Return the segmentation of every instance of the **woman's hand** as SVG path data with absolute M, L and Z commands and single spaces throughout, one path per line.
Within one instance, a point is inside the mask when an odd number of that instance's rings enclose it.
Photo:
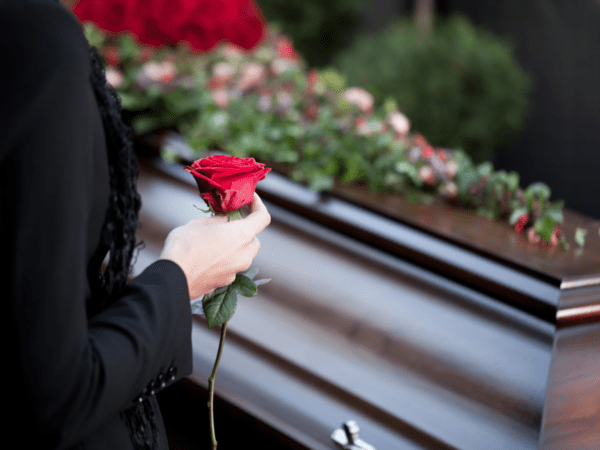
M 237 273 L 247 270 L 250 266 L 260 247 L 260 242 L 256 236 L 270 223 L 271 218 L 261 199 L 255 194 L 250 207 L 250 214 L 245 218 L 229 222 L 226 215 L 218 215 L 213 217 L 193 220 L 183 226 L 173 229 L 168 236 L 161 254 L 160 259 L 167 259 L 179 264 L 187 278 L 191 300 L 211 292 L 218 287 L 225 286 L 233 282 Z

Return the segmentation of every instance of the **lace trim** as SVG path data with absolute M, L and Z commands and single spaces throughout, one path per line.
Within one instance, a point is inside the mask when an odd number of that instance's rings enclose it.
M 158 427 L 156 423 L 156 414 L 149 400 L 145 399 L 121 413 L 121 417 L 128 427 L 131 439 L 135 450 L 156 450 L 158 441 Z

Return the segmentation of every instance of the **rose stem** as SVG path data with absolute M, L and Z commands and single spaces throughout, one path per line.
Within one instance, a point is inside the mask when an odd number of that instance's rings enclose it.
M 211 434 L 212 450 L 217 450 L 217 443 L 215 430 L 214 423 L 214 382 L 218 368 L 221 357 L 225 336 L 227 325 L 228 322 L 224 322 L 222 326 L 219 343 L 217 355 L 213 369 L 211 374 L 208 379 L 209 389 L 209 405 L 210 422 Z

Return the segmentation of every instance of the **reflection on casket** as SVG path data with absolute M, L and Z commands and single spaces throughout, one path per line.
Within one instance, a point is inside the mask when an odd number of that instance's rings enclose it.
M 272 214 L 273 222 L 260 236 L 261 250 L 253 265 L 273 281 L 261 287 L 257 298 L 241 298 L 230 326 L 216 384 L 217 406 L 217 435 L 221 448 L 240 448 L 244 445 L 278 448 L 334 449 L 330 434 L 348 419 L 359 422 L 361 438 L 379 450 L 424 448 L 501 449 L 569 448 L 593 448 L 600 439 L 600 311 L 600 252 L 582 255 L 597 266 L 580 268 L 581 254 L 568 268 L 562 256 L 560 270 L 539 250 L 531 261 L 520 261 L 517 254 L 500 255 L 440 233 L 432 233 L 418 223 L 403 223 L 382 211 L 374 212 L 338 197 L 320 196 L 271 173 L 257 188 Z M 147 243 L 138 260 L 137 271 L 156 258 L 168 230 L 202 214 L 192 205 L 203 206 L 192 179 L 180 168 L 143 160 L 139 186 L 143 201 L 141 237 Z M 209 441 L 205 390 L 218 343 L 218 330 L 208 330 L 200 317 L 194 325 L 194 375 L 160 395 L 173 448 L 206 448 Z

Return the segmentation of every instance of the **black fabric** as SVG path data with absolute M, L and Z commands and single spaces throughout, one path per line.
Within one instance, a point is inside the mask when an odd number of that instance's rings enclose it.
M 157 448 L 167 448 L 166 436 L 154 393 L 192 372 L 191 317 L 186 279 L 180 267 L 169 261 L 157 261 L 127 285 L 119 300 L 100 313 L 88 319 L 86 302 L 92 298 L 86 272 L 88 263 L 96 248 L 108 201 L 109 179 L 104 131 L 89 77 L 90 73 L 89 50 L 78 21 L 61 6 L 49 0 L 0 0 L 0 214 L 0 284 L 2 303 L 7 308 L 1 318 L 6 337 L 4 386 L 14 398 L 6 409 L 10 417 L 8 436 L 14 435 L 20 447 L 42 449 L 76 448 L 89 449 L 129 449 L 133 447 L 123 411 L 140 403 L 157 428 Z

